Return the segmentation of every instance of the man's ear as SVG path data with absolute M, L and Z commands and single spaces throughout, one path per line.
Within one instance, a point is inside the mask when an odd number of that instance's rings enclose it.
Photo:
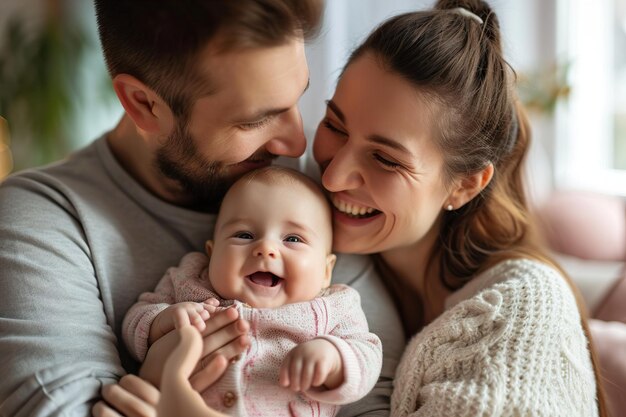
M 485 168 L 474 174 L 462 178 L 455 187 L 448 199 L 444 204 L 444 208 L 450 210 L 454 210 L 458 209 L 470 201 L 475 197 L 488 185 L 492 178 L 494 173 L 494 169 L 493 165 L 490 161 Z
M 205 243 L 205 251 L 208 258 L 210 259 L 212 255 L 213 247 L 213 243 L 215 243 L 211 240 L 207 240 Z
M 331 253 L 327 256 L 326 260 L 326 264 L 325 275 L 322 288 L 328 288 L 330 285 L 332 277 L 332 272 L 334 267 L 336 263 L 336 259 L 337 259 L 336 255 Z
M 168 105 L 163 101 L 161 97 L 143 83 L 133 76 L 126 74 L 119 74 L 113 78 L 113 87 L 120 101 L 126 112 L 133 121 L 137 127 L 149 133 L 169 133 L 174 125 L 174 117 Z

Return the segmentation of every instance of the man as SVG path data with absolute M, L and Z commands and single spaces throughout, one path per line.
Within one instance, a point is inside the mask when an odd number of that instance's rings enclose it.
M 321 0 L 224 0 L 202 1 L 95 0 L 101 42 L 116 93 L 126 112 L 119 124 L 106 135 L 59 164 L 13 175 L 0 186 L 0 367 L 5 373 L 0 385 L 0 415 L 46 415 L 88 416 L 102 385 L 114 382 L 127 372 L 138 370 L 124 348 L 119 334 L 124 313 L 142 292 L 152 289 L 167 267 L 175 265 L 183 254 L 203 247 L 205 237 L 212 235 L 215 210 L 229 185 L 244 172 L 269 164 L 276 156 L 299 157 L 306 147 L 297 101 L 308 86 L 308 72 L 303 43 L 318 28 L 322 10 Z M 337 282 L 359 281 L 375 295 L 380 291 L 380 283 L 359 278 L 371 275 L 371 267 L 351 257 L 337 275 Z M 367 410 L 385 410 L 390 388 L 388 381 L 349 414 Z M 232 341 L 245 332 L 234 322 L 224 330 Z M 396 362 L 390 361 L 386 373 L 390 375 Z

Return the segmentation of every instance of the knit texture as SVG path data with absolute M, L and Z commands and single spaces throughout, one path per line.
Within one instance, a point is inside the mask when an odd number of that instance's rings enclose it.
M 290 304 L 275 308 L 253 308 L 238 301 L 224 300 L 211 289 L 207 274 L 208 258 L 202 253 L 194 252 L 184 256 L 178 267 L 170 267 L 153 292 L 143 293 L 136 304 L 130 309 L 124 321 L 124 339 L 130 352 L 142 360 L 147 350 L 150 325 L 158 313 L 171 304 L 186 301 L 201 302 L 211 297 L 217 298 L 223 307 L 234 305 L 242 317 L 250 323 L 251 346 L 235 363 L 231 364 L 222 378 L 202 394 L 206 403 L 219 411 L 235 416 L 334 416 L 339 409 L 338 405 L 354 402 L 365 396 L 374 386 L 380 373 L 382 364 L 382 346 L 379 338 L 370 332 L 361 305 L 359 292 L 345 285 L 333 285 L 320 296 L 310 301 Z M 296 393 L 278 385 L 280 367 L 286 355 L 297 345 L 316 338 L 327 340 L 335 346 L 342 359 L 344 382 L 334 390 L 311 389 L 303 393 Z
M 451 304 L 441 316 L 426 327 L 409 342 L 396 373 L 392 398 L 392 416 L 462 417 L 467 416 L 543 416 L 592 417 L 598 415 L 596 400 L 596 386 L 587 340 L 583 332 L 580 315 L 572 292 L 559 272 L 544 264 L 529 260 L 510 260 L 497 265 L 472 281 L 449 299 Z

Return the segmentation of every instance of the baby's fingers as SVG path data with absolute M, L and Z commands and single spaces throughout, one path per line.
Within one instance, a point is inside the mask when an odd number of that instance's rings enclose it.
M 312 380 L 312 387 L 318 387 L 324 384 L 324 383 L 328 377 L 329 371 L 329 367 L 323 362 L 316 363 L 313 371 Z
M 187 313 L 189 317 L 190 324 L 201 332 L 206 328 L 206 320 L 210 319 L 210 314 L 207 310 L 205 304 L 203 303 L 188 302 L 183 304 Z M 214 307 L 208 306 L 211 308 L 214 310 Z
M 300 376 L 300 383 L 299 390 L 304 391 L 308 390 L 312 385 L 316 365 L 315 361 L 309 361 L 305 361 L 302 365 Z
M 206 324 L 205 322 L 208 318 L 208 314 L 209 313 L 204 310 L 201 312 L 194 311 L 189 313 L 189 316 L 191 324 L 201 332 L 206 328 Z M 205 318 L 204 318 L 202 313 L 205 313 L 207 317 Z
M 190 303 L 180 306 L 176 306 L 173 311 L 174 328 L 179 329 L 187 325 L 190 325 L 198 329 L 200 332 L 203 331 L 206 326 L 205 322 L 202 318 L 202 316 L 195 305 L 195 303 Z
M 213 297 L 207 299 L 202 303 L 207 307 L 208 307 L 210 312 L 214 311 L 217 306 L 218 308 L 219 304 L 220 304 L 218 299 Z
M 186 326 L 191 325 L 191 321 L 188 314 L 185 310 L 185 309 L 178 307 L 179 308 L 175 308 L 173 313 L 174 327 L 177 329 L 179 329 Z
M 301 391 L 301 379 L 303 363 L 302 358 L 296 357 L 291 360 L 289 371 L 289 388 L 295 392 Z
M 282 364 L 279 373 L 279 382 L 280 386 L 287 388 L 290 384 L 289 371 L 291 364 L 292 359 L 292 355 L 289 354 L 285 359 Z

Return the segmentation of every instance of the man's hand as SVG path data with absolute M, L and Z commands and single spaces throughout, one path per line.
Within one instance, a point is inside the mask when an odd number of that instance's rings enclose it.
M 280 385 L 291 389 L 295 391 L 305 391 L 313 387 L 318 387 L 323 385 L 328 389 L 333 389 L 338 387 L 343 381 L 343 369 L 341 357 L 335 346 L 329 341 L 322 339 L 313 339 L 313 340 L 300 344 L 290 351 L 282 365 L 280 371 Z
M 165 363 L 162 384 L 162 393 L 157 409 L 157 416 L 162 417 L 170 417 L 180 415 L 188 417 L 226 417 L 226 416 L 208 407 L 197 390 L 192 387 L 190 376 L 194 370 L 196 364 L 200 358 L 203 348 L 202 340 L 199 334 L 190 326 L 185 314 L 179 314 L 176 318 L 176 326 L 180 333 L 180 342 Z M 220 378 L 228 366 L 228 362 L 222 354 L 216 354 L 206 367 L 207 378 L 205 382 L 210 386 Z
M 215 314 L 206 321 L 205 329 L 201 332 L 203 343 L 200 359 L 190 378 L 190 383 L 200 393 L 214 382 L 212 371 L 208 365 L 217 357 L 222 356 L 228 362 L 245 351 L 249 345 L 250 341 L 247 335 L 249 328 L 247 321 L 240 319 L 237 311 L 233 308 L 228 308 Z M 172 331 L 157 340 L 149 349 L 140 371 L 139 376 L 159 388 L 164 363 L 179 342 L 176 332 Z M 176 316 L 186 315 L 185 311 L 174 309 Z
M 183 415 L 187 417 L 224 417 L 226 416 L 206 406 L 200 394 L 192 388 L 189 379 L 191 373 L 199 359 L 202 351 L 202 339 L 198 331 L 192 327 L 188 316 L 183 309 L 175 310 L 174 319 L 176 330 L 170 332 L 176 339 L 176 343 L 172 352 L 165 362 L 161 387 L 163 393 L 146 381 L 134 375 L 127 375 L 122 378 L 119 383 L 103 387 L 102 393 L 106 402 L 100 401 L 92 408 L 93 417 L 118 417 L 122 415 L 129 417 L 171 417 L 177 415 Z M 208 364 L 206 369 L 211 377 L 206 379 L 206 383 L 210 386 L 219 379 L 228 366 L 228 362 L 224 356 L 218 354 Z

